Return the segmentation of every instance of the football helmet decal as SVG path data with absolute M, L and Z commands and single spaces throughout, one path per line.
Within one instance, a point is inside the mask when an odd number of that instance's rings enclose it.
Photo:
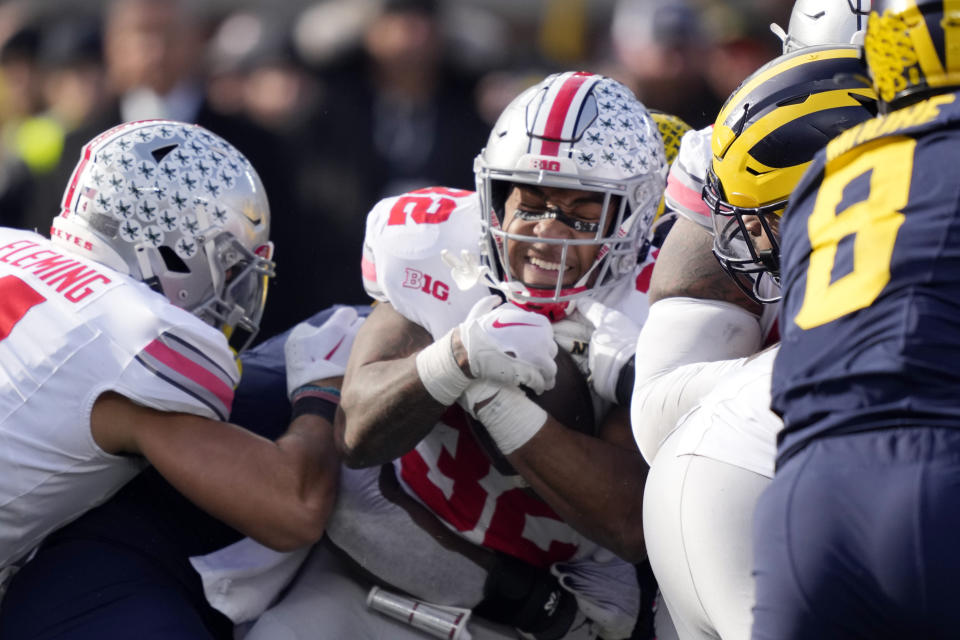
M 273 247 L 269 239 L 270 212 L 267 197 L 259 177 L 246 158 L 228 142 L 202 127 L 173 121 L 155 120 L 125 123 L 107 131 L 85 145 L 62 200 L 61 211 L 53 220 L 50 238 L 62 248 L 97 261 L 150 285 L 173 303 L 223 331 L 238 352 L 247 346 L 258 330 L 266 297 L 268 278 L 274 274 Z
M 552 75 L 523 92 L 508 105 L 495 124 L 487 144 L 475 160 L 475 172 L 482 213 L 481 261 L 488 269 L 489 284 L 503 291 L 511 301 L 560 318 L 571 301 L 587 292 L 611 287 L 632 275 L 643 243 L 647 240 L 665 182 L 666 166 L 663 144 L 656 124 L 647 110 L 624 85 L 609 78 L 585 72 L 567 72 Z M 590 238 L 545 238 L 509 233 L 503 229 L 504 205 L 511 186 L 516 184 L 594 191 L 603 195 L 603 217 Z M 561 244 L 563 261 L 569 248 L 575 244 L 599 246 L 594 263 L 573 286 L 564 286 L 561 274 L 552 288 L 528 286 L 511 273 L 506 256 L 509 242 Z
M 816 153 L 841 131 L 873 117 L 876 112 L 875 93 L 863 83 L 859 46 L 809 47 L 778 57 L 751 74 L 728 99 L 718 115 L 711 138 L 713 158 L 702 193 L 704 201 L 710 209 L 715 232 L 713 250 L 721 265 L 752 299 L 766 303 L 779 300 L 779 252 L 777 228 L 789 197 Z M 760 283 L 768 276 L 778 286 L 769 288 Z M 765 238 L 760 245 L 753 240 L 759 237 Z

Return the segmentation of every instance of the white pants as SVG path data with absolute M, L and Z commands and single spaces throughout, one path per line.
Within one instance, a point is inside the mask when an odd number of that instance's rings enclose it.
M 315 546 L 290 590 L 278 603 L 264 613 L 245 636 L 244 640 L 420 640 L 432 637 L 424 632 L 366 607 L 366 600 L 371 584 L 356 576 L 346 562 L 323 544 Z M 515 640 L 518 634 L 513 630 L 471 616 L 467 626 L 474 640 Z
M 664 442 L 653 463 L 645 486 L 643 514 L 646 543 L 652 568 L 680 640 L 712 639 L 737 640 L 750 638 L 754 592 L 752 573 L 752 515 L 758 497 L 771 480 L 751 471 L 701 456 L 675 453 L 678 439 L 675 434 Z

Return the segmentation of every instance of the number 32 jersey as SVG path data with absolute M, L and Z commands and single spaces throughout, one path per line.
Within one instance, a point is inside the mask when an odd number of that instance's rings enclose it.
M 404 487 L 436 514 L 449 527 L 471 542 L 513 555 L 530 564 L 546 567 L 553 563 L 590 554 L 597 546 L 573 530 L 545 503 L 496 470 L 471 431 L 466 414 L 457 404 L 451 406 L 435 427 L 417 446 L 394 463 Z M 403 316 L 428 330 L 436 339 L 464 320 L 474 304 L 491 292 L 481 284 L 463 292 L 452 282 L 450 267 L 440 257 L 443 248 L 459 258 L 462 249 L 478 255 L 481 237 L 479 200 L 474 192 L 437 188 L 428 188 L 380 201 L 368 215 L 362 267 L 365 289 L 375 299 L 388 302 Z M 646 287 L 653 264 L 653 257 L 637 269 L 637 280 L 624 283 L 626 290 L 615 289 L 601 302 L 630 315 L 639 324 L 647 317 Z
M 960 209 L 960 95 L 940 95 L 849 129 L 819 153 L 794 193 L 782 226 L 782 344 L 773 370 L 772 409 L 784 417 L 784 429 L 780 436 L 778 465 L 815 437 L 873 429 L 927 425 L 960 427 Z
M 92 438 L 90 416 L 98 395 L 111 390 L 149 407 L 222 419 L 228 416 L 239 374 L 224 335 L 144 285 L 99 264 L 63 251 L 33 232 L 0 228 L 0 568 L 20 559 L 50 533 L 110 497 L 147 464 L 142 458 L 111 455 L 100 448 Z

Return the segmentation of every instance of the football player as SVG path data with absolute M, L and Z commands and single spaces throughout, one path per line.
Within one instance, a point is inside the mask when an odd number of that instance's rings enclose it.
M 382 200 L 369 213 L 363 255 L 364 287 L 379 301 L 356 337 L 345 378 L 336 438 L 350 468 L 343 472 L 339 505 L 327 533 L 331 541 L 382 583 L 436 603 L 467 607 L 501 625 L 499 637 L 513 637 L 515 627 L 537 638 L 584 637 L 629 637 L 637 615 L 638 587 L 632 562 L 644 558 L 640 501 L 647 468 L 631 437 L 626 409 L 611 404 L 615 381 L 599 378 L 590 340 L 595 325 L 587 318 L 593 302 L 601 302 L 641 322 L 647 313 L 646 277 L 655 259 L 646 246 L 662 192 L 666 167 L 663 144 L 651 115 L 624 86 L 608 78 L 584 72 L 554 74 L 514 99 L 494 125 L 487 145 L 476 159 L 477 193 L 434 187 Z M 310 560 L 284 600 L 265 614 L 249 634 L 252 639 L 293 631 L 296 637 L 376 637 L 363 612 L 364 590 L 344 587 L 345 578 L 328 558 Z M 574 353 L 593 386 L 599 429 L 583 434 L 563 422 L 573 416 L 551 415 L 528 396 L 554 386 L 556 344 Z M 442 524 L 432 536 L 424 536 L 384 489 L 384 465 L 398 492 Z M 472 415 L 515 471 L 513 475 L 495 467 L 471 429 Z M 449 549 L 466 544 L 480 560 Z
M 950 44 L 958 37 L 953 5 L 939 0 L 874 0 L 864 42 L 866 64 L 883 115 L 845 132 L 819 153 L 796 189 L 782 223 L 782 343 L 773 368 L 772 407 L 783 419 L 773 481 L 757 503 L 755 551 L 757 598 L 753 638 L 948 638 L 956 635 L 960 616 L 953 597 L 960 559 L 954 536 L 960 522 L 957 501 L 960 444 L 958 386 L 960 278 L 956 166 L 960 159 L 960 66 Z
M 679 637 L 687 639 L 740 638 L 749 637 L 753 599 L 751 528 L 754 503 L 773 475 L 775 438 L 781 422 L 769 409 L 770 374 L 775 348 L 749 358 L 687 364 L 654 378 L 634 395 L 633 430 L 646 453 L 655 451 L 644 495 L 644 527 L 650 561 Z M 775 308 L 779 295 L 779 220 L 792 192 L 816 151 L 845 129 L 871 118 L 875 112 L 873 91 L 856 78 L 862 66 L 858 47 L 811 47 L 781 56 L 753 73 L 728 100 L 713 129 L 711 165 L 702 197 L 712 211 L 714 253 L 725 272 L 755 301 Z M 653 334 L 643 327 L 636 357 L 655 351 L 666 336 Z M 711 334 L 709 340 L 724 340 L 724 336 Z M 679 341 L 704 338 L 702 333 Z M 692 409 L 676 421 L 676 413 Z
M 648 384 L 679 364 L 742 357 L 778 340 L 776 320 L 779 307 L 775 304 L 760 304 L 755 293 L 744 295 L 743 287 L 725 273 L 713 254 L 714 241 L 711 208 L 703 198 L 708 171 L 713 161 L 712 126 L 684 134 L 676 161 L 671 166 L 664 195 L 668 215 L 676 218 L 659 251 L 650 286 L 651 313 L 644 326 L 649 337 L 644 347 L 670 344 L 671 349 L 647 354 L 637 362 L 633 408 L 633 423 L 649 425 L 635 434 L 648 461 L 652 460 L 658 445 L 690 404 L 672 405 L 670 416 L 660 415 L 658 387 Z M 791 19 L 791 29 L 797 33 L 785 43 L 785 52 L 799 50 L 804 46 L 846 45 L 858 39 L 857 33 L 862 27 L 855 12 L 857 5 L 842 4 L 812 12 L 809 0 L 797 0 Z M 624 325 L 617 335 L 606 336 L 607 342 L 624 342 L 631 331 Z M 829 125 L 835 133 L 843 128 L 842 122 Z M 769 285 L 761 277 L 757 285 L 763 288 Z M 653 424 L 659 424 L 665 431 L 649 428 Z M 760 299 L 775 294 L 758 292 Z M 700 397 L 698 392 L 689 394 L 690 399 Z M 846 73 L 863 73 L 853 68 Z
M 205 510 L 270 547 L 290 550 L 318 540 L 331 505 L 337 460 L 329 429 L 334 403 L 323 418 L 312 410 L 293 420 L 289 432 L 273 442 L 226 424 L 240 375 L 235 359 L 256 333 L 273 269 L 268 200 L 255 170 L 232 145 L 204 128 L 171 121 L 142 121 L 119 125 L 88 142 L 64 194 L 61 213 L 52 221 L 51 240 L 27 231 L 0 228 L 0 441 L 0 565 L 9 576 L 48 534 L 104 501 L 150 464 L 178 490 Z
M 12 579 L 0 605 L 0 639 L 13 640 L 42 637 L 75 640 L 125 640 L 131 637 L 146 639 L 210 640 L 234 638 L 234 623 L 256 618 L 285 586 L 307 554 L 308 547 L 282 553 L 263 547 L 189 502 L 153 468 L 147 468 L 106 501 L 50 534 Z M 346 361 L 346 349 L 364 308 L 335 308 L 317 313 L 303 329 L 278 335 L 239 355 L 243 376 L 235 392 L 230 420 L 271 441 L 287 431 L 291 410 L 288 387 L 297 384 L 296 371 L 309 364 L 310 377 L 341 377 Z M 290 367 L 292 377 L 285 376 L 286 353 L 301 363 Z M 330 358 L 302 358 L 302 354 L 318 351 Z
M 651 284 L 650 293 L 652 303 L 671 298 L 654 315 L 663 314 L 665 324 L 669 325 L 684 317 L 702 317 L 703 323 L 686 334 L 697 335 L 711 327 L 728 327 L 738 335 L 748 332 L 755 336 L 741 343 L 731 343 L 731 348 L 724 353 L 709 349 L 705 354 L 717 357 L 738 357 L 750 352 L 764 341 L 770 341 L 777 312 L 777 306 L 762 307 L 741 292 L 721 270 L 712 254 L 712 225 L 709 206 L 703 201 L 702 194 L 713 155 L 711 147 L 712 126 L 684 134 L 676 161 L 671 166 L 664 198 L 668 211 L 675 215 L 676 220 L 663 243 Z M 870 0 L 847 0 L 843 2 L 828 0 L 795 0 L 787 34 L 777 24 L 770 27 L 783 40 L 784 54 L 811 46 L 852 44 L 861 41 L 865 22 L 861 10 L 869 10 Z M 736 306 L 760 318 L 759 333 L 751 326 L 748 318 Z M 689 299 L 714 301 L 698 307 L 699 311 L 691 311 Z

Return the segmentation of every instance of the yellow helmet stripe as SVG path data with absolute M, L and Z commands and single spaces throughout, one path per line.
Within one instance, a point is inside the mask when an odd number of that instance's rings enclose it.
M 750 154 L 747 167 L 720 164 L 715 157 L 713 167 L 722 182 L 727 201 L 736 206 L 745 207 L 757 207 L 787 198 L 811 161 L 787 167 L 772 167 L 766 165 Z M 745 155 L 758 143 L 782 126 L 790 124 L 806 115 L 848 106 L 855 107 L 861 104 L 850 95 L 857 94 L 872 98 L 873 90 L 865 89 L 838 89 L 810 95 L 803 103 L 782 106 L 769 112 L 746 129 L 733 143 Z M 757 200 L 756 193 L 758 181 L 764 184 L 764 191 L 767 197 Z M 770 172 L 769 178 L 755 177 Z M 748 168 L 756 174 L 745 173 L 743 168 Z
M 802 103 L 782 106 L 767 113 L 741 134 L 735 143 L 739 147 L 750 149 L 757 143 L 779 127 L 807 114 L 845 106 L 860 106 L 860 102 L 853 98 L 851 94 L 856 94 L 872 99 L 874 95 L 872 89 L 865 88 L 861 89 L 838 89 L 812 94 Z M 717 125 L 717 130 L 729 129 L 724 125 Z M 733 138 L 732 130 L 728 135 Z M 729 150 L 725 148 L 724 153 Z
M 750 78 L 747 84 L 739 88 L 735 95 L 737 99 L 728 100 L 717 117 L 716 122 L 725 122 L 734 108 L 739 108 L 742 96 L 748 95 L 757 87 L 772 77 L 782 73 L 787 70 L 807 63 L 820 57 L 839 58 L 860 58 L 859 50 L 852 49 L 831 49 L 824 51 L 810 53 L 806 55 L 794 56 Z

